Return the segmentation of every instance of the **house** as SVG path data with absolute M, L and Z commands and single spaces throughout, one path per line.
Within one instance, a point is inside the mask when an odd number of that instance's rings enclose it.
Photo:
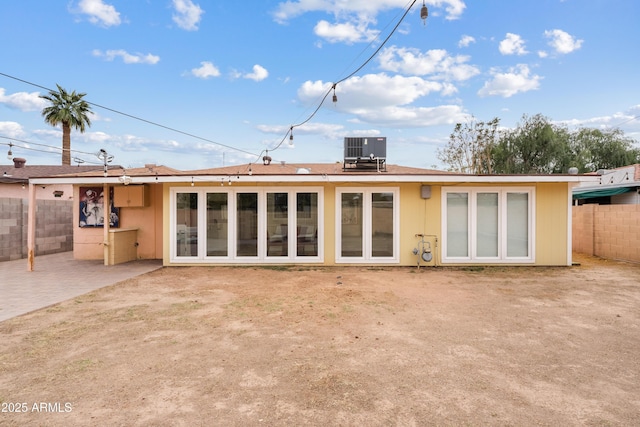
M 598 178 L 593 182 L 585 182 L 581 185 L 573 189 L 573 198 L 576 205 L 588 204 L 592 203 L 604 205 L 613 204 L 640 204 L 640 164 L 635 164 L 609 170 L 600 170 L 594 175 Z
M 577 175 L 471 175 L 391 165 L 374 158 L 327 164 L 301 164 L 273 163 L 265 157 L 263 164 L 249 164 L 191 171 L 179 171 L 153 165 L 137 169 L 110 169 L 107 174 L 93 172 L 30 180 L 30 186 L 45 184 L 72 184 L 74 189 L 74 257 L 102 259 L 109 264 L 144 258 L 162 259 L 165 266 L 263 264 L 363 265 L 411 266 L 419 265 L 518 265 L 571 266 L 571 211 L 572 189 L 582 181 L 596 179 Z M 103 205 L 95 208 L 102 219 L 90 224 L 81 220 L 88 210 L 88 203 Z
M 640 164 L 635 164 L 624 167 L 608 170 L 601 170 L 593 175 L 594 180 L 590 182 L 585 182 L 573 189 L 573 197 L 574 201 L 572 222 L 573 236 L 572 246 L 576 252 L 604 258 L 634 262 L 640 262 L 640 199 Z

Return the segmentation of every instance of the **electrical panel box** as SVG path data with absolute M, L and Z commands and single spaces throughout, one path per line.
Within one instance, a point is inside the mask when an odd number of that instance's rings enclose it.
M 114 187 L 114 207 L 143 207 L 148 206 L 148 190 L 145 185 L 125 185 L 123 186 L 118 186 Z

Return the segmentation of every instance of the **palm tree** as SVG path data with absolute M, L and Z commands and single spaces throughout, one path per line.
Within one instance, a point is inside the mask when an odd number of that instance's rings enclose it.
M 70 135 L 72 127 L 84 133 L 86 126 L 91 126 L 91 121 L 89 117 L 91 111 L 89 103 L 82 99 L 86 94 L 84 93 L 68 92 L 56 83 L 58 91 L 49 91 L 48 95 L 39 96 L 52 104 L 41 111 L 45 122 L 55 127 L 61 123 L 63 132 L 62 139 L 62 165 L 71 165 L 70 149 L 71 141 Z

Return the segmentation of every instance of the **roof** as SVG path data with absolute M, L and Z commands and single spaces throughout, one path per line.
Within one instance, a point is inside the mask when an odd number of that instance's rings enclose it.
M 188 176 L 198 176 L 209 175 L 216 176 L 251 175 L 255 176 L 290 175 L 368 175 L 431 175 L 452 174 L 451 172 L 429 169 L 416 168 L 387 164 L 384 170 L 378 170 L 375 164 L 372 164 L 367 167 L 359 168 L 350 167 L 345 169 L 342 162 L 332 163 L 283 163 L 273 163 L 266 165 L 261 163 L 251 164 L 245 164 L 207 169 L 188 171 L 182 171 L 179 175 Z
M 109 166 L 107 176 L 110 177 L 119 177 L 125 175 L 133 177 L 140 177 L 144 176 L 148 177 L 163 176 L 171 176 L 179 174 L 183 172 L 166 166 L 152 164 L 148 164 L 141 168 L 125 168 L 121 166 Z M 99 170 L 87 171 L 72 171 L 64 174 L 64 178 L 78 177 L 76 178 L 89 177 L 104 177 L 104 167 L 100 165 Z
M 272 163 L 268 165 L 255 163 L 206 169 L 181 171 L 164 166 L 148 165 L 143 168 L 128 169 L 110 166 L 106 178 L 102 170 L 38 178 L 30 180 L 35 184 L 122 184 L 167 183 L 183 184 L 188 182 L 193 183 L 235 182 L 257 184 L 292 183 L 319 184 L 330 182 L 341 183 L 398 183 L 405 182 L 469 184 L 474 183 L 493 183 L 497 184 L 512 183 L 528 183 L 547 182 L 578 183 L 584 180 L 595 182 L 598 178 L 581 175 L 471 175 L 431 169 L 425 169 L 386 164 L 385 170 L 378 170 L 375 166 L 366 168 L 343 168 L 343 163 Z
M 585 185 L 580 186 L 573 189 L 573 199 L 584 199 L 610 196 L 632 191 L 640 187 L 640 164 L 635 164 L 609 170 L 601 170 L 591 175 L 596 179 Z
M 26 165 L 17 168 L 13 165 L 0 165 L 0 182 L 5 183 L 20 183 L 27 182 L 30 178 L 41 177 L 48 177 L 63 174 L 68 174 L 73 172 L 78 173 L 85 173 L 98 170 L 102 171 L 104 166 L 82 166 L 60 165 Z

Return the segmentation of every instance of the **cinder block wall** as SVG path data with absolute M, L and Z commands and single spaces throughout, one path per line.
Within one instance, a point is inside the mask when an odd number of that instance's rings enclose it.
M 594 252 L 594 207 L 599 205 L 587 204 L 588 205 L 574 206 L 572 210 L 572 241 L 573 251 L 593 256 Z
M 574 251 L 597 256 L 604 258 L 640 262 L 640 205 L 584 205 L 573 207 L 573 247 Z M 592 243 L 588 243 L 590 232 L 592 237 Z M 593 248 L 589 251 L 589 244 Z
M 36 255 L 43 255 L 73 250 L 73 202 L 69 200 L 38 200 L 36 206 Z M 28 214 L 28 199 L 6 198 L 0 198 L 0 261 L 5 261 L 26 258 L 27 254 Z

